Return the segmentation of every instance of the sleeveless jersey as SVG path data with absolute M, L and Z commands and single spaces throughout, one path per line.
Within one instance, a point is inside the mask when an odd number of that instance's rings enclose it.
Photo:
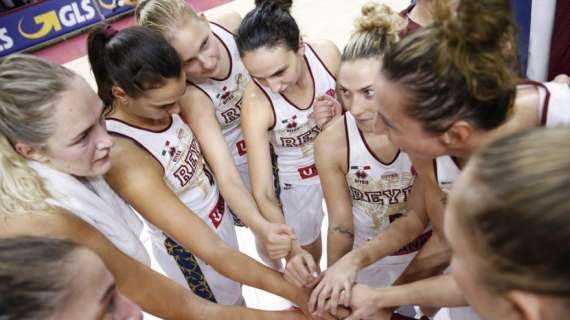
M 350 112 L 346 112 L 344 118 L 348 150 L 347 159 L 348 168 L 346 176 L 347 185 L 351 194 L 354 232 L 355 237 L 354 248 L 361 247 L 387 229 L 389 225 L 407 211 L 407 202 L 410 196 L 415 177 L 411 161 L 406 153 L 398 151 L 393 160 L 388 163 L 383 162 L 375 156 L 358 127 L 355 119 Z M 374 287 L 383 287 L 391 285 L 405 269 L 416 253 L 431 236 L 431 232 L 427 231 L 410 243 L 391 255 L 387 256 L 360 270 L 357 276 L 358 281 Z
M 211 78 L 203 82 L 199 83 L 189 82 L 193 85 L 205 93 L 211 100 L 215 108 L 215 114 L 236 165 L 247 163 L 246 148 L 241 129 L 240 122 L 242 96 L 249 81 L 250 77 L 246 69 L 241 60 L 233 34 L 229 31 L 214 23 L 210 23 L 211 29 L 215 37 L 218 38 L 223 45 L 230 58 L 230 71 L 226 78 L 220 79 L 215 79 Z
M 566 125 L 570 123 L 570 85 L 553 82 L 543 83 L 544 87 L 539 85 L 539 91 L 541 103 L 539 110 L 540 122 L 541 126 L 552 127 L 562 125 Z
M 356 121 L 350 112 L 345 112 L 345 126 L 347 134 L 348 158 L 348 171 L 346 175 L 346 179 L 352 198 L 353 216 L 355 232 L 355 245 L 359 246 L 372 239 L 387 228 L 398 216 L 406 212 L 406 204 L 410 195 L 414 179 L 411 168 L 412 164 L 407 154 L 399 151 L 391 162 L 385 163 L 378 159 L 372 152 L 357 125 Z
M 455 159 L 448 155 L 443 155 L 445 156 L 440 156 L 433 160 L 434 170 L 436 180 L 441 190 L 446 194 L 448 194 L 451 188 L 457 177 L 461 171 L 460 167 Z
M 256 82 L 267 97 L 271 104 L 275 120 L 274 124 L 270 131 L 270 141 L 274 148 L 277 159 L 278 174 L 280 183 L 296 185 L 312 185 L 320 182 L 314 161 L 313 144 L 320 131 L 314 120 L 310 117 L 313 111 L 313 104 L 316 97 L 327 94 L 335 97 L 336 80 L 308 43 L 305 47 L 304 58 L 314 85 L 314 94 L 311 105 L 303 109 L 293 103 L 280 93 L 274 93 L 268 88 Z
M 224 202 L 220 195 L 213 176 L 206 165 L 197 140 L 190 129 L 176 113 L 171 118 L 171 123 L 166 129 L 159 131 L 152 131 L 136 127 L 117 119 L 107 119 L 106 124 L 109 132 L 132 140 L 153 156 L 163 169 L 165 182 L 184 204 L 194 212 L 222 239 L 234 249 L 238 250 L 237 239 L 232 218 L 227 212 Z M 204 262 L 198 259 L 201 268 L 218 302 L 224 304 L 233 304 L 241 298 L 241 285 L 219 274 Z M 164 248 L 166 237 L 161 230 L 147 221 L 152 239 L 159 247 Z M 169 261 L 164 263 L 170 265 Z

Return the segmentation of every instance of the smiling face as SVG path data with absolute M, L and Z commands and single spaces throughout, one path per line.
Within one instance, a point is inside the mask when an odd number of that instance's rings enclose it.
M 170 43 L 179 54 L 183 63 L 183 69 L 187 77 L 191 79 L 204 79 L 214 77 L 219 73 L 220 59 L 220 45 L 213 33 L 211 32 L 209 24 L 204 19 L 194 19 L 184 23 L 169 37 Z
M 287 89 L 296 83 L 300 80 L 304 61 L 304 47 L 300 45 L 300 49 L 296 51 L 289 49 L 283 45 L 278 45 L 274 47 L 261 47 L 251 51 L 246 52 L 242 57 L 242 61 L 253 79 L 255 79 L 263 85 L 270 88 L 273 93 L 285 93 Z
M 339 97 L 343 105 L 355 118 L 358 126 L 363 132 L 381 134 L 385 133 L 385 129 L 382 122 L 378 121 L 377 106 L 375 99 L 374 81 L 381 65 L 380 58 L 369 58 L 365 59 L 359 59 L 351 61 L 343 61 L 340 67 L 337 82 L 339 90 Z
M 376 98 L 378 117 L 381 122 L 379 130 L 384 126 L 389 137 L 393 144 L 402 150 L 418 158 L 430 159 L 447 154 L 447 150 L 442 142 L 442 135 L 429 133 L 423 129 L 420 122 L 406 114 L 405 111 L 408 100 L 406 96 L 406 91 L 399 84 L 385 78 L 381 71 L 376 78 L 374 89 L 376 93 Z
M 67 89 L 61 93 L 55 103 L 54 113 L 52 117 L 53 134 L 48 138 L 44 146 L 35 149 L 30 158 L 40 161 L 56 170 L 76 176 L 83 177 L 104 175 L 110 168 L 111 164 L 109 156 L 112 141 L 106 130 L 104 119 L 102 115 L 103 103 L 95 93 L 81 77 L 75 77 Z
M 114 278 L 100 258 L 89 250 L 83 249 L 77 249 L 67 258 L 72 261 L 66 265 L 71 278 L 69 282 L 70 287 L 69 297 L 66 302 L 55 314 L 54 319 L 116 320 L 138 320 L 143 319 L 141 309 L 118 291 Z

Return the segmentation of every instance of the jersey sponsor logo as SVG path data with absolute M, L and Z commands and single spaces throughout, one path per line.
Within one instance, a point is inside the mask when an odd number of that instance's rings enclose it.
M 280 137 L 280 140 L 283 147 L 300 147 L 306 144 L 313 142 L 321 131 L 317 125 L 308 131 L 295 137 Z
M 66 27 L 72 27 L 95 18 L 95 10 L 90 0 L 82 0 L 79 4 L 75 2 L 63 6 L 56 10 L 51 10 L 38 15 L 33 18 L 34 23 L 25 23 L 23 18 L 18 21 L 18 31 L 25 39 L 40 39 L 52 32 L 57 32 L 62 30 L 62 25 Z
M 236 143 L 236 146 L 238 153 L 239 156 L 243 156 L 247 154 L 247 149 L 246 144 L 244 140 L 241 140 Z
M 222 221 L 225 210 L 225 203 L 223 197 L 220 195 L 215 207 L 212 210 L 208 216 L 209 216 L 210 220 L 215 228 L 217 229 L 221 223 Z
M 313 177 L 318 176 L 318 172 L 315 164 L 312 164 L 312 165 L 305 167 L 298 168 L 299 176 L 300 174 L 301 179 L 308 179 Z
M 392 189 L 381 191 L 362 191 L 350 185 L 349 187 L 351 194 L 353 200 L 358 201 L 362 201 L 372 203 L 376 203 L 381 205 L 388 204 L 396 204 L 400 203 L 407 202 L 413 186 L 409 186 L 403 189 Z
M 200 158 L 201 153 L 198 145 L 196 139 L 193 139 L 191 144 L 186 154 L 184 161 L 177 170 L 174 171 L 173 175 L 177 178 L 179 182 L 181 187 L 186 186 L 192 179 L 195 173 L 198 166 L 198 162 Z

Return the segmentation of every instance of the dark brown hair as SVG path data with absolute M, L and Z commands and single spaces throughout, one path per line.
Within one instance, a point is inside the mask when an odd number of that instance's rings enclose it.
M 437 133 L 445 132 L 455 121 L 466 120 L 478 129 L 489 130 L 497 127 L 506 121 L 514 100 L 517 77 L 514 33 L 515 29 L 511 12 L 511 0 L 461 0 L 456 15 L 451 11 L 449 1 L 441 0 L 434 2 L 435 22 L 431 25 L 415 32 L 390 48 L 384 56 L 382 75 L 387 79 L 401 85 L 407 98 L 405 114 L 419 121 L 426 132 Z
M 165 80 L 178 78 L 182 72 L 182 63 L 178 54 L 163 37 L 160 33 L 144 27 L 138 26 L 129 27 L 117 32 L 109 32 L 110 25 L 103 25 L 96 28 L 89 34 L 88 43 L 88 56 L 98 87 L 98 93 L 108 109 L 112 104 L 114 99 L 111 86 L 116 85 L 122 89 L 131 97 L 137 97 L 143 94 L 145 90 L 158 88 L 164 84 Z
M 236 41 L 240 55 L 264 47 L 270 48 L 282 45 L 291 50 L 295 51 L 299 50 L 300 31 L 296 22 L 289 12 L 292 5 L 292 0 L 255 0 L 256 8 L 247 13 L 242 21 L 236 35 Z

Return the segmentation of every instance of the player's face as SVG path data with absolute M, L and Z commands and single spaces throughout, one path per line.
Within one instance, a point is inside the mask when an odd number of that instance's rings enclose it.
M 183 70 L 188 78 L 201 80 L 218 76 L 219 73 L 220 49 L 221 44 L 211 31 L 208 23 L 204 20 L 199 19 L 195 19 L 184 24 L 181 28 L 176 30 L 170 38 L 170 43 L 179 54 L 183 63 Z
M 106 130 L 104 118 L 102 115 L 103 103 L 87 83 L 81 77 L 76 77 L 69 85 L 68 89 L 62 92 L 54 103 L 55 107 L 52 118 L 53 134 L 48 138 L 43 146 L 30 147 L 32 151 L 26 155 L 30 158 L 39 161 L 59 171 L 79 177 L 86 177 L 104 175 L 110 168 L 111 164 L 109 155 L 112 145 L 112 141 Z
M 293 51 L 282 45 L 272 47 L 261 47 L 252 51 L 246 52 L 242 57 L 242 61 L 253 79 L 257 80 L 263 85 L 269 87 L 273 93 L 286 93 L 289 88 L 300 80 L 302 67 L 304 50 L 303 46 L 297 51 Z
M 465 297 L 473 309 L 485 319 L 494 320 L 515 319 L 514 309 L 507 299 L 495 292 L 487 285 L 484 277 L 487 267 L 485 258 L 479 254 L 480 250 L 472 242 L 473 233 L 466 229 L 460 224 L 459 220 L 464 208 L 472 208 L 480 203 L 479 198 L 468 189 L 473 183 L 471 177 L 474 167 L 471 162 L 466 167 L 455 182 L 451 191 L 446 209 L 444 223 L 445 235 L 452 250 L 451 269 L 453 276 Z
M 90 251 L 85 249 L 79 249 L 72 253 L 73 264 L 68 267 L 72 269 L 71 276 L 69 297 L 66 302 L 56 313 L 55 319 L 75 319 L 98 320 L 138 320 L 143 319 L 141 309 L 118 291 L 114 278 L 99 257 Z
M 377 114 L 382 127 L 379 130 L 385 129 L 392 143 L 404 151 L 418 158 L 424 158 L 431 159 L 448 153 L 440 135 L 428 133 L 423 129 L 420 122 L 409 116 L 405 112 L 405 108 L 407 101 L 404 89 L 398 84 L 387 79 L 379 72 L 375 82 L 375 98 L 377 106 Z
M 340 67 L 337 82 L 339 90 L 338 95 L 344 108 L 350 111 L 355 118 L 358 126 L 363 132 L 381 134 L 386 132 L 382 122 L 378 120 L 378 115 L 376 111 L 377 105 L 375 100 L 374 81 L 381 65 L 380 59 L 376 58 L 370 58 L 343 62 Z
M 145 119 L 158 120 L 163 120 L 170 117 L 172 115 L 180 112 L 179 100 L 185 93 L 187 86 L 184 74 L 183 72 L 179 78 L 166 79 L 164 85 L 158 88 L 146 90 L 140 97 L 134 98 L 129 98 L 130 102 L 126 107 L 129 113 Z

